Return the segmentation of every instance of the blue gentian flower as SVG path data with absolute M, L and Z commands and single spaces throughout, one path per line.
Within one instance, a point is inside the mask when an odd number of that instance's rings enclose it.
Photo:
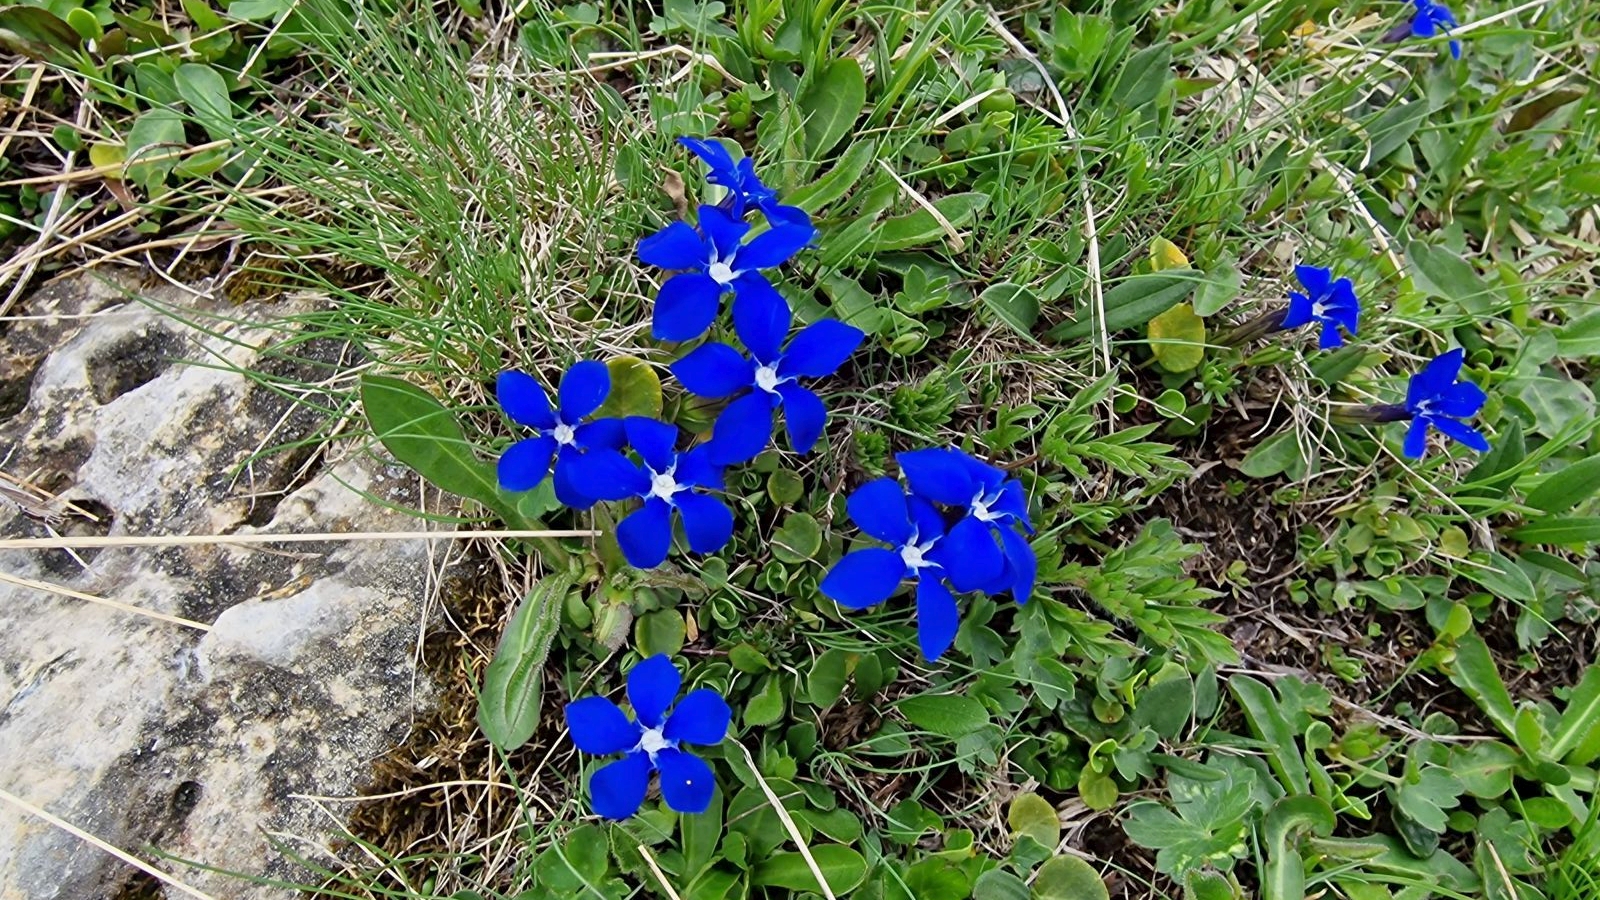
M 731 291 L 738 296 L 770 285 L 759 271 L 782 264 L 813 239 L 817 231 L 809 224 L 779 222 L 746 243 L 744 239 L 752 226 L 716 207 L 704 205 L 699 207 L 699 231 L 684 222 L 675 222 L 640 242 L 637 253 L 644 263 L 682 272 L 665 281 L 657 298 L 651 333 L 657 340 L 686 341 L 705 333 L 718 313 L 722 296 Z
M 1470 418 L 1478 413 L 1486 401 L 1486 393 L 1474 382 L 1458 380 L 1464 357 L 1463 349 L 1458 348 L 1435 358 L 1410 379 L 1404 408 L 1410 414 L 1411 423 L 1404 442 L 1403 450 L 1405 457 L 1420 459 L 1426 451 L 1428 431 L 1430 427 L 1479 452 L 1489 450 L 1489 442 L 1479 431 L 1459 420 Z
M 896 454 L 896 460 L 914 495 L 930 501 L 962 510 L 962 518 L 949 530 L 948 550 L 953 558 L 961 561 L 957 586 L 960 590 L 978 589 L 992 595 L 1010 590 L 1017 603 L 1026 603 L 1032 595 L 1037 575 L 1037 557 L 1027 540 L 1015 530 L 1018 525 L 1030 535 L 1034 531 L 1027 509 L 1026 495 L 1020 482 L 996 467 L 980 461 L 955 448 L 928 448 Z
M 1340 333 L 1341 326 L 1353 336 L 1358 330 L 1360 306 L 1349 278 L 1332 279 L 1330 269 L 1299 264 L 1295 268 L 1296 278 L 1305 289 L 1305 293 L 1291 292 L 1289 305 L 1279 326 L 1280 330 L 1297 328 L 1315 320 L 1321 324 L 1319 348 L 1325 350 L 1341 347 L 1344 343 Z
M 925 659 L 936 661 L 951 645 L 959 626 L 959 614 L 952 592 L 944 581 L 963 569 L 966 562 L 950 549 L 943 520 L 932 504 L 919 497 L 909 496 L 895 480 L 883 477 L 860 486 L 846 501 L 850 518 L 868 535 L 889 544 L 890 548 L 864 548 L 847 553 L 830 569 L 819 586 L 822 593 L 850 609 L 865 609 L 889 598 L 908 577 L 915 581 L 919 646 Z
M 615 450 L 596 450 L 584 455 L 581 466 L 583 488 L 598 500 L 619 500 L 632 497 L 644 498 L 643 505 L 620 522 L 615 535 L 628 564 L 644 570 L 656 567 L 667 558 L 672 538 L 672 511 L 678 510 L 691 550 L 703 554 L 718 551 L 731 539 L 734 521 L 733 513 L 722 501 L 703 491 L 723 489 L 722 468 L 713 461 L 708 444 L 680 453 L 674 449 L 678 432 L 673 425 L 642 417 L 623 419 L 628 443 L 638 454 L 643 464 L 635 464 Z
M 668 713 L 681 685 L 681 676 L 666 655 L 655 655 L 639 663 L 628 673 L 627 694 L 636 719 L 632 721 L 613 701 L 599 695 L 570 702 L 564 710 L 574 744 L 584 753 L 600 756 L 625 752 L 625 756 L 598 769 L 590 780 L 591 803 L 596 814 L 609 819 L 626 819 L 637 812 L 645 797 L 652 773 L 659 772 L 661 793 L 668 806 L 679 813 L 702 813 L 708 808 L 715 786 L 713 773 L 705 761 L 679 748 L 681 744 L 714 745 L 723 741 L 731 720 L 731 710 L 723 698 L 710 688 L 692 691 Z
M 1410 25 L 1410 32 L 1413 36 L 1421 38 L 1430 38 L 1442 33 L 1448 36 L 1459 25 L 1450 9 L 1446 5 L 1429 0 L 1412 0 L 1416 11 Z M 1452 37 L 1449 42 L 1449 48 L 1453 58 L 1457 59 L 1461 57 L 1461 43 Z
M 572 508 L 588 508 L 596 501 L 577 484 L 575 462 L 592 448 L 617 449 L 624 441 L 623 424 L 615 418 L 582 422 L 600 408 L 610 390 L 609 367 L 599 361 L 579 361 L 564 372 L 558 387 L 558 405 L 553 409 L 544 388 L 529 374 L 514 370 L 500 373 L 495 389 L 500 406 L 513 421 L 534 430 L 536 436 L 516 442 L 501 455 L 497 467 L 497 479 L 503 489 L 514 492 L 530 490 L 544 480 L 554 464 L 554 489 L 558 501 Z
M 735 219 L 743 219 L 749 209 L 754 208 L 762 212 L 771 224 L 790 223 L 810 225 L 810 217 L 801 208 L 779 204 L 777 192 L 762 182 L 755 170 L 753 161 L 748 157 L 735 161 L 723 144 L 717 140 L 681 137 L 677 141 L 705 163 L 708 169 L 707 182 L 727 188 L 728 196 L 723 202 Z
M 825 406 L 815 393 L 799 384 L 798 379 L 832 376 L 865 337 L 863 331 L 833 319 L 822 319 L 801 330 L 784 346 L 793 319 L 788 305 L 774 288 L 753 284 L 733 302 L 733 320 L 736 333 L 752 356 L 748 359 L 727 343 L 711 342 L 699 346 L 671 366 L 671 371 L 689 392 L 705 398 L 722 398 L 744 391 L 717 418 L 711 445 L 718 464 L 729 465 L 748 461 L 764 450 L 772 437 L 775 410 L 782 406 L 791 446 L 797 453 L 809 453 L 822 433 L 826 417 Z

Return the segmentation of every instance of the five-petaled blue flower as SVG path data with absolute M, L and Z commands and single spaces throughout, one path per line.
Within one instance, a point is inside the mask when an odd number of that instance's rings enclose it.
M 690 692 L 668 713 L 681 685 L 681 677 L 666 655 L 655 655 L 639 663 L 628 673 L 627 694 L 637 720 L 631 720 L 613 701 L 599 695 L 568 703 L 565 712 L 573 742 L 582 752 L 599 756 L 625 752 L 625 756 L 598 769 L 590 780 L 591 803 L 596 814 L 611 819 L 625 819 L 636 813 L 644 800 L 652 772 L 660 772 L 660 791 L 668 806 L 681 813 L 701 813 L 707 809 L 715 787 L 713 774 L 707 762 L 679 748 L 681 744 L 714 745 L 724 740 L 732 716 L 728 704 L 713 690 L 704 688 Z
M 665 281 L 658 295 L 652 325 L 652 335 L 660 340 L 685 341 L 702 335 L 716 318 L 723 296 L 731 291 L 738 295 L 771 286 L 759 271 L 782 264 L 813 239 L 817 231 L 808 223 L 775 221 L 768 230 L 745 242 L 750 225 L 715 206 L 699 206 L 699 231 L 681 220 L 640 241 L 637 256 L 645 263 L 681 272 Z
M 655 568 L 667 558 L 672 538 L 672 511 L 678 510 L 690 548 L 697 553 L 712 553 L 722 548 L 731 539 L 734 521 L 732 512 L 721 500 L 702 491 L 723 489 L 722 467 L 713 462 L 708 444 L 680 453 L 674 449 L 678 433 L 676 426 L 638 416 L 623 420 L 629 445 L 637 452 L 643 464 L 635 464 L 615 450 L 595 450 L 583 455 L 581 466 L 583 489 L 600 500 L 619 500 L 632 497 L 644 498 L 644 504 L 617 524 L 616 537 L 628 564 L 641 569 Z
M 705 163 L 708 169 L 707 182 L 726 188 L 729 193 L 724 203 L 735 219 L 743 219 L 749 208 L 755 208 L 762 212 L 772 224 L 791 223 L 810 225 L 810 217 L 801 208 L 779 204 L 776 191 L 764 184 L 755 171 L 753 160 L 747 157 L 735 161 L 723 144 L 717 140 L 681 137 L 677 141 Z
M 1446 5 L 1430 0 L 1412 0 L 1416 11 L 1409 27 L 1412 35 L 1421 38 L 1429 38 L 1441 33 L 1449 36 L 1458 24 L 1452 12 Z M 1461 56 L 1461 42 L 1453 37 L 1449 41 L 1449 47 L 1452 57 L 1458 60 Z
M 1295 268 L 1296 277 L 1305 289 L 1305 293 L 1291 292 L 1289 305 L 1279 326 L 1283 330 L 1297 328 L 1315 320 L 1321 324 L 1319 347 L 1324 350 L 1342 347 L 1341 326 L 1353 336 L 1358 332 L 1360 306 L 1349 278 L 1342 277 L 1333 281 L 1330 269 L 1298 264 Z
M 852 520 L 867 534 L 892 546 L 888 548 L 864 548 L 847 553 L 830 569 L 819 586 L 821 592 L 847 608 L 864 609 L 890 598 L 907 577 L 915 581 L 918 637 L 924 659 L 936 661 L 951 645 L 959 626 L 959 614 L 952 592 L 944 583 L 947 576 L 954 583 L 967 564 L 949 545 L 943 518 L 931 503 L 919 497 L 909 496 L 895 480 L 883 477 L 860 486 L 847 500 L 847 510 Z
M 598 361 L 580 361 L 571 366 L 559 381 L 557 407 L 553 409 L 545 391 L 535 379 L 519 370 L 500 373 L 496 387 L 498 401 L 512 421 L 535 430 L 535 436 L 516 442 L 501 455 L 497 467 L 498 484 L 507 491 L 526 491 L 538 485 L 550 472 L 554 461 L 554 489 L 558 501 L 572 508 L 588 508 L 597 500 L 580 486 L 575 464 L 587 451 L 595 448 L 616 449 L 622 445 L 625 431 L 617 418 L 582 422 L 601 407 L 611 387 L 608 366 Z
M 748 359 L 730 345 L 714 341 L 699 346 L 669 368 L 689 392 L 702 397 L 721 398 L 749 389 L 727 406 L 717 419 L 711 444 L 716 462 L 728 465 L 746 462 L 764 450 L 772 437 L 776 408 L 783 407 L 791 447 L 798 453 L 808 453 L 822 434 L 827 412 L 818 395 L 798 383 L 797 379 L 831 376 L 864 339 L 863 331 L 833 319 L 822 319 L 802 329 L 784 346 L 791 324 L 791 311 L 781 296 L 770 285 L 753 285 L 733 301 L 733 320 L 736 333 L 751 354 Z
M 952 559 L 961 561 L 951 581 L 961 590 L 979 589 L 990 595 L 1010 591 L 1017 603 L 1026 603 L 1031 597 L 1037 575 L 1037 557 L 1027 540 L 1014 529 L 1018 525 L 1031 535 L 1034 530 L 1029 517 L 1025 493 L 1020 482 L 1000 469 L 980 461 L 956 448 L 927 448 L 896 454 L 896 461 L 915 495 L 933 502 L 962 510 L 962 518 L 951 527 L 945 544 Z
M 1435 358 L 1410 379 L 1404 406 L 1412 420 L 1404 442 L 1403 451 L 1408 458 L 1421 458 L 1426 451 L 1428 428 L 1433 428 L 1476 451 L 1483 452 L 1489 450 L 1489 443 L 1479 431 L 1459 420 L 1470 418 L 1479 412 L 1486 400 L 1485 392 L 1475 383 L 1458 379 L 1464 357 L 1463 349 L 1458 348 Z

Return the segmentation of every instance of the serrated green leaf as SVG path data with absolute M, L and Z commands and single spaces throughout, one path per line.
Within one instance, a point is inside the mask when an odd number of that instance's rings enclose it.
M 1435 833 L 1444 833 L 1448 824 L 1448 817 L 1445 811 L 1460 806 L 1459 797 L 1463 790 L 1461 783 L 1448 771 L 1436 766 L 1428 766 L 1419 771 L 1416 781 L 1409 781 L 1396 787 L 1396 800 L 1401 811 L 1419 825 Z
M 477 720 L 486 737 L 499 748 L 508 752 L 521 746 L 531 739 L 538 726 L 542 693 L 542 672 L 551 644 L 560 628 L 564 599 L 572 579 L 564 574 L 552 574 L 541 579 L 521 602 L 501 637 L 494 658 L 486 669 L 478 700 Z

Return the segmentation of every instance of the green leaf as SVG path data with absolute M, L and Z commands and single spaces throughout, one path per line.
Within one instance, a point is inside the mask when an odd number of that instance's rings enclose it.
M 852 144 L 833 164 L 826 173 L 815 181 L 791 192 L 785 197 L 786 202 L 815 215 L 830 204 L 845 196 L 860 180 L 867 168 L 876 158 L 877 146 L 872 140 L 861 140 Z
M 1236 900 L 1236 895 L 1226 876 L 1214 870 L 1206 869 L 1192 869 L 1184 873 L 1184 900 Z
M 1600 490 L 1600 455 L 1596 455 L 1568 466 L 1550 475 L 1527 495 L 1527 505 L 1552 515 L 1558 515 L 1571 509 Z
M 1172 270 L 1156 273 L 1132 275 L 1104 293 L 1106 329 L 1109 333 L 1146 324 L 1156 316 L 1186 299 L 1198 283 L 1195 270 Z M 1092 306 L 1085 306 L 1078 310 L 1075 321 L 1062 323 L 1046 334 L 1049 339 L 1060 341 L 1075 340 L 1090 337 L 1095 331 Z
M 1233 258 L 1228 257 L 1219 261 L 1217 265 L 1206 272 L 1205 279 L 1196 289 L 1193 305 L 1195 313 L 1202 317 L 1208 317 L 1218 312 L 1239 295 L 1242 287 L 1242 274 Z
M 1030 895 L 1028 885 L 1014 873 L 1000 869 L 992 869 L 979 876 L 974 884 L 972 895 L 973 900 L 1029 900 Z
M 822 535 L 821 528 L 815 518 L 808 513 L 790 513 L 773 533 L 770 546 L 774 556 L 782 562 L 794 564 L 814 559 L 821 547 Z
M 1530 578 L 1515 561 L 1499 553 L 1490 553 L 1483 565 L 1460 568 L 1461 573 L 1499 598 L 1524 602 L 1534 602 L 1537 597 L 1537 591 Z M 1483 559 L 1482 554 L 1476 554 L 1473 559 Z
M 264 21 L 275 18 L 287 12 L 295 0 L 233 0 L 225 6 L 228 18 L 246 21 Z
M 906 249 L 933 243 L 949 236 L 944 227 L 929 210 L 919 207 L 915 212 L 885 219 L 877 225 L 865 248 L 867 255 Z M 971 223 L 979 211 L 986 207 L 990 198 L 985 194 L 971 192 L 946 195 L 932 201 L 932 205 L 953 229 L 959 229 Z
M 1206 329 L 1204 321 L 1188 303 L 1179 303 L 1151 319 L 1148 324 L 1148 336 L 1152 353 L 1160 366 L 1168 372 L 1179 373 L 1191 371 L 1203 362 L 1205 353 Z
M 1515 770 L 1519 760 L 1517 752 L 1512 748 L 1497 741 L 1484 741 L 1454 748 L 1450 760 L 1449 769 L 1457 778 L 1466 792 L 1479 799 L 1494 799 L 1501 796 L 1511 789 Z
M 760 687 L 745 706 L 743 717 L 746 726 L 762 726 L 774 724 L 782 717 L 784 709 L 784 695 L 777 676 L 767 676 L 762 682 Z
M 1267 762 L 1287 790 L 1301 794 L 1310 794 L 1309 777 L 1297 743 L 1295 733 L 1273 695 L 1270 688 L 1249 676 L 1237 675 L 1229 679 L 1229 687 L 1242 707 L 1253 735 L 1266 743 Z
M 1372 117 L 1365 125 L 1364 129 L 1369 147 L 1367 155 L 1357 170 L 1363 170 L 1387 158 L 1407 142 L 1426 120 L 1430 113 L 1429 104 L 1421 99 L 1392 107 Z
M 68 11 L 65 20 L 69 26 L 85 40 L 98 40 L 105 36 L 104 28 L 100 24 L 94 13 L 87 9 L 80 7 Z
M 1492 498 L 1504 498 L 1509 492 L 1513 479 L 1510 474 L 1520 466 L 1526 455 L 1525 443 L 1520 420 L 1513 419 L 1510 424 L 1494 441 L 1490 449 L 1464 478 L 1459 493 L 1463 496 L 1476 496 Z
M 1011 802 L 1007 815 L 1007 823 L 1013 835 L 1028 835 L 1046 847 L 1055 847 L 1060 837 L 1060 825 L 1057 811 L 1048 801 L 1033 792 L 1017 795 Z
M 0 7 L 0 46 L 33 59 L 70 66 L 81 53 L 83 37 L 65 21 L 50 11 L 34 6 L 14 6 Z
M 1444 833 L 1448 824 L 1448 814 L 1444 811 L 1460 806 L 1459 797 L 1463 790 L 1462 784 L 1448 771 L 1436 766 L 1428 766 L 1419 772 L 1415 781 L 1408 781 L 1396 787 L 1396 801 L 1401 811 L 1420 826 L 1436 833 Z
M 1471 264 L 1447 248 L 1415 241 L 1407 246 L 1406 250 L 1411 266 L 1411 275 L 1418 289 L 1437 298 L 1458 304 L 1470 312 L 1483 313 L 1489 310 L 1490 289 Z
M 834 647 L 823 652 L 812 666 L 807 683 L 808 700 L 812 705 L 822 708 L 830 707 L 841 696 L 848 679 L 848 653 Z
M 596 418 L 623 418 L 631 416 L 659 418 L 663 408 L 662 387 L 658 376 L 653 367 L 640 358 L 625 355 L 612 358 L 606 363 L 610 378 L 610 388 L 605 401 L 595 414 Z
M 1170 661 L 1157 672 L 1137 698 L 1133 716 L 1135 724 L 1149 727 L 1164 739 L 1170 740 L 1176 737 L 1194 714 L 1195 698 L 1194 685 L 1184 666 Z
M 1114 85 L 1109 92 L 1110 99 L 1127 109 L 1138 109 L 1154 103 L 1170 76 L 1171 46 L 1163 43 L 1144 48 L 1132 55 L 1123 66 Z
M 1526 544 L 1570 545 L 1600 542 L 1600 517 L 1567 517 L 1541 520 L 1512 530 L 1508 535 L 1513 539 Z
M 899 703 L 897 708 L 912 724 L 931 733 L 952 738 L 959 738 L 984 728 L 990 724 L 990 716 L 983 704 L 976 699 L 968 696 L 955 694 L 923 694 L 909 697 Z
M 1331 834 L 1336 824 L 1335 812 L 1323 799 L 1313 796 L 1302 795 L 1282 798 L 1269 809 L 1263 821 L 1266 863 L 1262 881 L 1262 900 L 1305 900 L 1305 864 L 1298 848 L 1290 845 L 1293 835 L 1298 832 L 1310 832 L 1323 836 Z
M 508 752 L 521 746 L 531 739 L 538 726 L 541 707 L 543 667 L 552 642 L 560 628 L 564 599 L 571 582 L 570 575 L 546 575 L 537 583 L 517 608 L 500 639 L 495 655 L 486 670 L 478 698 L 477 720 L 486 737 L 496 746 Z
M 1557 437 L 1571 428 L 1574 422 L 1587 422 L 1594 418 L 1596 407 L 1595 397 L 1587 385 L 1574 379 L 1539 376 L 1516 377 L 1505 383 L 1501 393 L 1514 397 L 1528 408 L 1534 419 L 1533 432 L 1548 437 Z
M 226 84 L 222 76 L 211 66 L 195 63 L 185 63 L 177 68 L 173 76 L 176 91 L 190 109 L 195 118 L 213 140 L 226 139 L 232 132 L 233 110 Z
M 1592 356 L 1600 356 L 1600 311 L 1593 311 L 1570 321 L 1555 333 L 1559 355 L 1569 359 L 1579 359 Z
M 1048 860 L 1037 870 L 1032 886 L 1032 900 L 1109 900 L 1109 893 L 1101 877 L 1089 863 L 1075 856 L 1061 855 Z
M 1240 462 L 1238 469 L 1242 474 L 1254 478 L 1268 478 L 1284 472 L 1305 472 L 1305 459 L 1295 431 L 1291 429 L 1272 436 L 1251 449 Z
M 752 886 L 785 888 L 795 891 L 819 891 L 821 886 L 803 856 L 797 852 L 784 852 L 773 855 L 757 864 L 752 874 Z M 819 868 L 835 896 L 852 890 L 864 880 L 867 868 L 866 860 L 852 848 L 836 844 L 824 844 L 809 848 Z
M 1578 683 L 1569 695 L 1566 706 L 1551 737 L 1548 753 L 1551 758 L 1560 761 L 1584 742 L 1587 737 L 1600 731 L 1600 665 L 1590 665 L 1584 671 Z
M 1037 295 L 1028 287 L 1010 282 L 1000 282 L 985 289 L 979 296 L 979 300 L 1002 321 L 1023 336 L 1031 337 L 1032 329 L 1037 322 L 1040 312 L 1040 304 Z
M 808 153 L 812 159 L 820 160 L 851 132 L 866 104 L 866 86 L 864 74 L 857 60 L 850 57 L 842 57 L 832 61 L 808 86 L 797 100 L 805 122 L 805 131 Z
M 1475 632 L 1460 637 L 1456 643 L 1456 657 L 1447 672 L 1449 679 L 1473 699 L 1502 733 L 1515 739 L 1515 707 L 1495 664 L 1487 646 Z
M 722 839 L 724 818 L 723 813 L 723 798 L 720 791 L 714 788 L 710 804 L 704 812 L 679 816 L 678 820 L 688 877 L 695 879 L 711 864 L 717 860 L 717 849 Z
M 466 440 L 453 414 L 427 392 L 400 379 L 377 375 L 364 375 L 361 380 L 360 393 L 365 416 L 375 436 L 396 459 L 442 490 L 497 508 L 499 503 L 497 479 L 492 466 L 479 460 Z
M 635 622 L 635 642 L 642 656 L 648 657 L 660 654 L 671 656 L 682 650 L 686 634 L 686 626 L 683 616 L 675 609 L 660 609 L 641 615 Z
M 126 142 L 128 159 L 132 160 L 127 169 L 130 178 L 148 189 L 161 185 L 178 161 L 176 156 L 155 159 L 175 152 L 186 146 L 183 122 L 177 111 L 165 108 L 155 108 L 142 113 L 135 121 L 128 133 Z

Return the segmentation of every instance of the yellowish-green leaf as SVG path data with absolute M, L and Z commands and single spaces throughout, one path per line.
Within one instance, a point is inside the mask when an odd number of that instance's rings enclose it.
M 109 166 L 119 166 L 126 160 L 126 148 L 123 144 L 101 143 L 97 142 L 89 145 L 88 152 L 91 164 L 97 168 Z M 106 177 L 114 179 L 118 177 L 118 172 L 107 172 Z
M 1190 303 L 1180 303 L 1148 321 L 1148 334 L 1153 354 L 1162 368 L 1173 373 L 1188 372 L 1203 363 L 1206 337 L 1205 323 L 1194 311 Z
M 1014 798 L 1007 813 L 1007 822 L 1013 834 L 1033 837 L 1041 846 L 1053 848 L 1060 838 L 1060 824 L 1056 810 L 1048 801 L 1034 793 L 1025 793 Z
M 663 406 L 662 390 L 659 377 L 651 366 L 643 360 L 632 356 L 620 356 L 607 361 L 611 382 L 610 390 L 606 400 L 595 415 L 600 418 L 638 416 L 659 419 Z
M 1102 878 L 1089 863 L 1075 856 L 1062 855 L 1054 857 L 1039 867 L 1032 885 L 1032 897 L 1036 900 L 1108 900 L 1109 894 Z
M 1162 237 L 1157 237 L 1152 242 L 1149 256 L 1152 271 L 1161 271 L 1173 269 L 1184 269 L 1189 267 L 1189 260 L 1182 250 L 1172 242 Z

